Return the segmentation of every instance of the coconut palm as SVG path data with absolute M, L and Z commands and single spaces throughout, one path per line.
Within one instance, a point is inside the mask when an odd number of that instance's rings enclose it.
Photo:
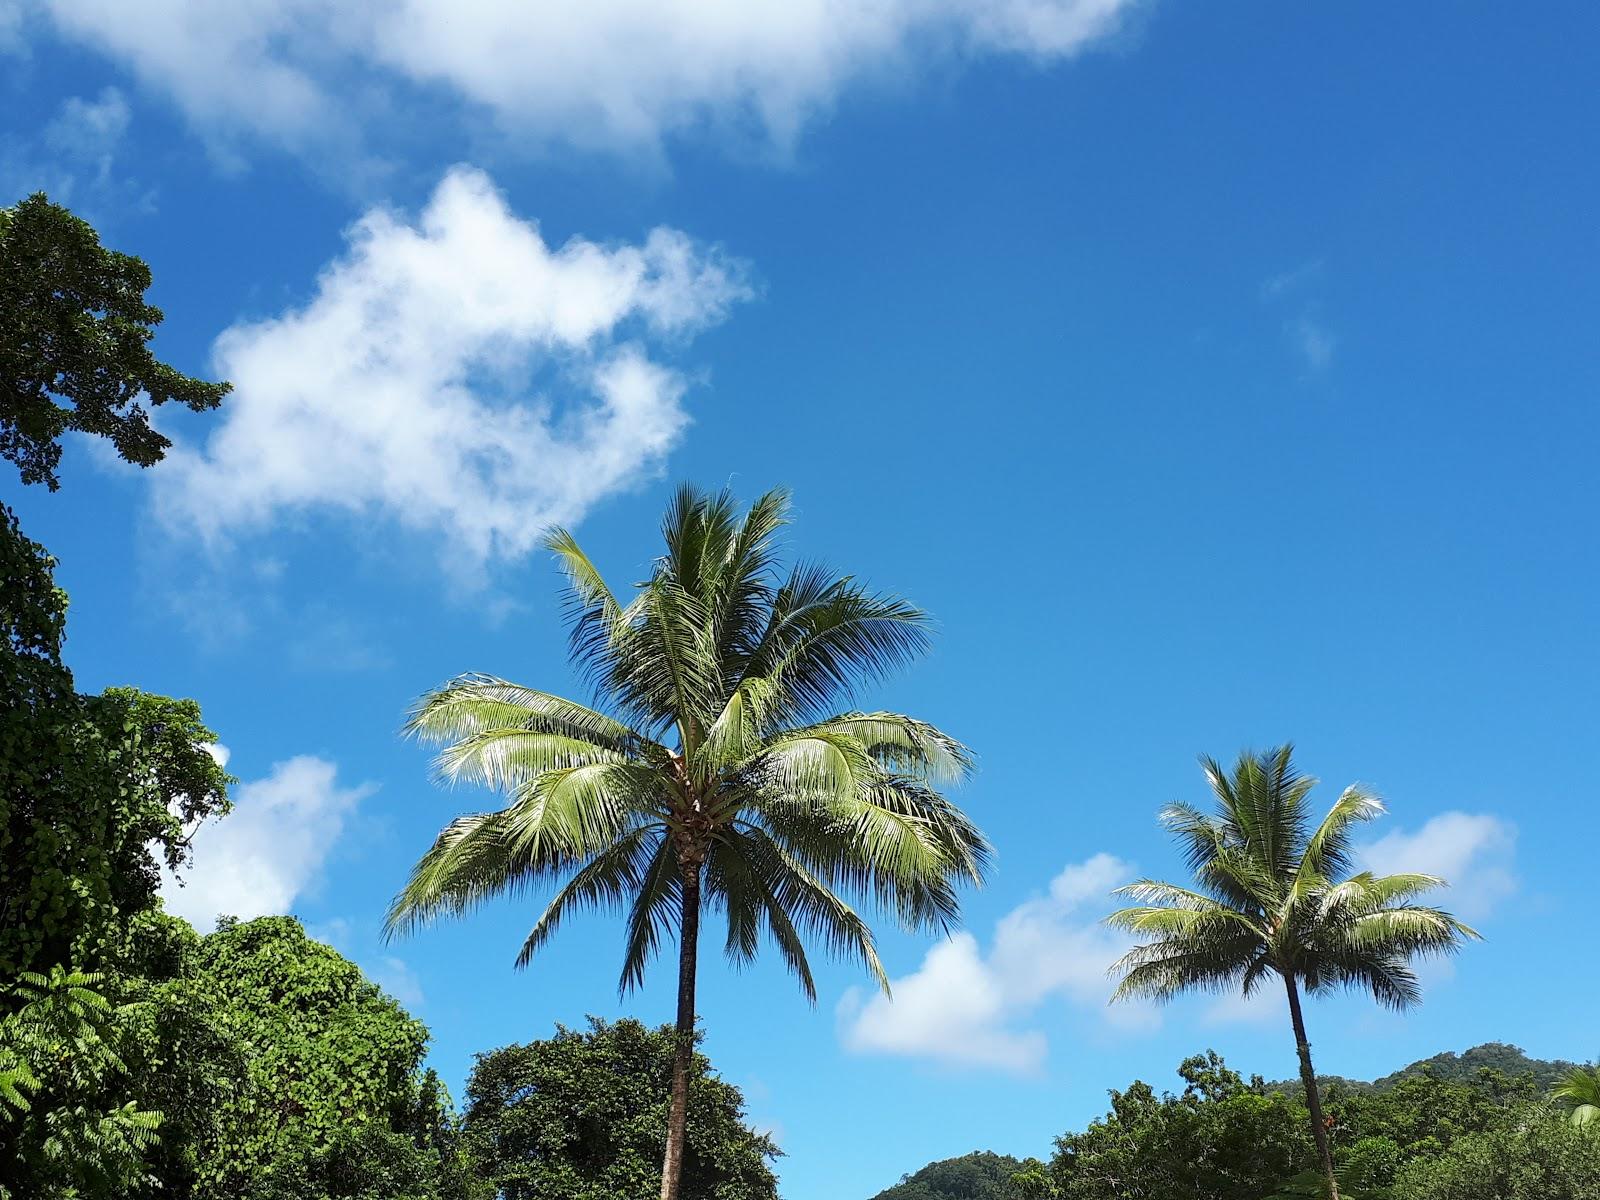
M 1240 990 L 1248 998 L 1272 976 L 1280 977 L 1286 992 L 1313 1135 L 1328 1193 L 1337 1200 L 1331 1153 L 1301 1007 L 1301 992 L 1319 994 L 1340 988 L 1368 989 L 1379 1003 L 1401 1010 L 1421 999 L 1411 962 L 1419 956 L 1449 953 L 1477 934 L 1444 911 L 1413 902 L 1444 882 L 1432 875 L 1353 873 L 1352 835 L 1357 826 L 1385 811 L 1378 797 L 1358 786 L 1348 787 L 1314 829 L 1307 799 L 1316 781 L 1295 771 L 1290 745 L 1263 754 L 1242 753 L 1230 775 L 1210 757 L 1200 760 L 1218 806 L 1216 817 L 1181 803 L 1163 811 L 1162 822 L 1179 840 L 1199 887 L 1192 889 L 1145 878 L 1117 891 L 1139 903 L 1115 913 L 1108 922 L 1143 939 L 1112 968 L 1121 978 L 1114 998 L 1143 997 L 1166 1000 L 1190 990 Z
M 615 595 L 570 534 L 559 530 L 547 539 L 569 582 L 572 657 L 594 686 L 592 706 L 485 675 L 463 676 L 423 698 L 410 716 L 409 733 L 443 747 L 436 764 L 443 780 L 492 786 L 507 797 L 503 808 L 460 817 L 445 828 L 391 906 L 387 929 L 398 934 L 443 916 L 459 916 L 492 897 L 560 882 L 522 946 L 517 965 L 525 965 L 571 913 L 586 909 L 626 910 L 621 991 L 636 988 L 660 946 L 675 935 L 678 952 L 677 1038 L 661 1196 L 675 1200 L 684 1152 L 688 1075 L 694 1033 L 697 950 L 703 908 L 726 917 L 725 952 L 736 964 L 752 960 L 766 937 L 814 1003 L 815 987 L 805 945 L 808 936 L 860 964 L 887 990 L 870 928 L 845 897 L 869 897 L 911 929 L 946 930 L 958 916 L 957 884 L 981 879 L 989 848 L 977 828 L 936 789 L 967 774 L 971 762 L 965 747 L 930 724 L 894 712 L 833 711 L 854 687 L 906 662 L 926 646 L 927 618 L 911 604 L 810 564 L 780 572 L 777 541 L 789 509 L 784 492 L 768 492 L 741 515 L 732 497 L 683 488 L 664 518 L 666 552 L 628 598 Z
M 1593 1125 L 1600 1129 L 1600 1065 L 1573 1067 L 1564 1075 L 1551 1094 L 1556 1101 L 1570 1108 L 1570 1118 L 1573 1124 L 1582 1127 Z

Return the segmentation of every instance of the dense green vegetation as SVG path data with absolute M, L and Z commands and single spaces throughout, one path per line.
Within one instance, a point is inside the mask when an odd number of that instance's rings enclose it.
M 597 1200 L 646 1195 L 658 1189 L 678 1042 L 670 1026 L 651 1030 L 631 1019 L 608 1023 L 591 1018 L 586 1031 L 560 1029 L 552 1039 L 502 1048 L 478 1057 L 466 1093 L 465 1146 L 477 1172 L 509 1200 Z M 697 1052 L 690 1063 L 687 1132 L 682 1175 L 685 1195 L 716 1200 L 777 1200 L 776 1181 L 768 1162 L 780 1152 L 770 1139 L 747 1128 L 740 1091 L 711 1073 L 709 1061 Z
M 1001 1180 L 996 1167 L 1017 1161 L 985 1152 L 932 1164 L 878 1195 L 874 1200 L 1026 1200 L 1033 1197 L 1085 1200 L 1252 1200 L 1325 1195 L 1299 1091 L 1241 1077 L 1210 1051 L 1180 1064 L 1181 1090 L 1162 1092 L 1141 1080 L 1111 1094 L 1109 1111 L 1084 1129 L 1061 1134 L 1048 1160 L 1027 1159 Z M 1425 1060 L 1372 1083 L 1341 1081 L 1325 1085 L 1328 1140 L 1343 1194 L 1367 1200 L 1482 1200 L 1487 1196 L 1573 1200 L 1592 1195 L 1600 1142 L 1563 1120 L 1538 1083 L 1558 1064 L 1528 1059 L 1514 1048 L 1496 1044 L 1458 1055 Z M 1515 1077 L 1484 1066 L 1468 1077 L 1428 1069 L 1433 1061 L 1455 1062 L 1483 1057 L 1528 1064 Z
M 1544 1060 L 1531 1058 L 1516 1046 L 1498 1042 L 1484 1044 L 1459 1053 L 1444 1052 L 1413 1063 L 1398 1071 L 1369 1082 L 1319 1073 L 1318 1080 L 1322 1089 L 1337 1086 L 1346 1093 L 1387 1089 L 1407 1078 L 1424 1075 L 1447 1081 L 1468 1081 L 1478 1078 L 1480 1071 L 1486 1069 L 1514 1078 L 1530 1074 L 1540 1092 L 1551 1090 L 1578 1065 L 1564 1060 Z M 1302 1085 L 1299 1080 L 1270 1082 L 1269 1087 L 1299 1096 Z
M 1016 1194 L 1012 1179 L 1025 1165 L 1013 1157 L 986 1151 L 979 1151 L 961 1157 L 938 1161 L 902 1178 L 901 1182 L 879 1193 L 873 1200 L 1006 1200 Z

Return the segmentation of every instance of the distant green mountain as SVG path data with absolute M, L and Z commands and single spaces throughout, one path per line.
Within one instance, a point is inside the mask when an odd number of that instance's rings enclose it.
M 913 1174 L 904 1176 L 901 1182 L 879 1193 L 873 1200 L 1010 1200 L 1012 1193 L 1005 1189 L 1012 1175 L 1021 1168 L 1021 1163 L 1015 1158 L 986 1151 L 979 1151 L 964 1156 L 931 1163 Z
M 1353 1080 L 1340 1076 L 1318 1076 L 1324 1086 L 1335 1084 L 1351 1092 L 1383 1091 L 1408 1078 L 1427 1074 L 1446 1081 L 1472 1081 L 1481 1069 L 1492 1069 L 1512 1077 L 1531 1073 L 1539 1090 L 1547 1090 L 1563 1075 L 1577 1064 L 1563 1060 L 1546 1060 L 1531 1058 L 1519 1047 L 1504 1043 L 1486 1043 L 1459 1053 L 1445 1052 L 1410 1064 L 1400 1070 L 1372 1081 Z M 1267 1086 L 1298 1096 L 1302 1088 L 1298 1079 L 1273 1082 Z
M 1472 1080 L 1482 1068 L 1493 1069 L 1514 1077 L 1531 1072 L 1540 1090 L 1547 1090 L 1577 1064 L 1564 1060 L 1544 1060 L 1531 1058 L 1519 1047 L 1504 1043 L 1485 1043 L 1458 1054 L 1447 1052 L 1413 1063 L 1400 1071 L 1373 1081 L 1372 1087 L 1379 1090 L 1392 1086 L 1407 1077 L 1426 1073 L 1445 1080 Z

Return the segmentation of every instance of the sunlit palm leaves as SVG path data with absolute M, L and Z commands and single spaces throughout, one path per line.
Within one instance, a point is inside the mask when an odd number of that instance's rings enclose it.
M 1240 989 L 1249 996 L 1270 976 L 1291 976 L 1312 993 L 1359 986 L 1390 1007 L 1406 1007 L 1420 997 L 1411 963 L 1418 957 L 1452 952 L 1476 933 L 1440 909 L 1413 902 L 1444 883 L 1435 876 L 1416 874 L 1379 876 L 1353 870 L 1352 831 L 1385 811 L 1379 798 L 1359 787 L 1348 788 L 1318 825 L 1312 827 L 1306 799 L 1316 781 L 1295 772 L 1286 746 L 1266 755 L 1242 755 L 1230 775 L 1211 759 L 1201 761 L 1218 803 L 1215 816 L 1182 804 L 1164 810 L 1163 822 L 1183 848 L 1198 885 L 1192 890 L 1145 879 L 1118 890 L 1137 904 L 1114 913 L 1109 923 L 1142 939 L 1118 964 L 1119 995 L 1166 999 L 1190 989 Z
M 1552 1091 L 1553 1099 L 1569 1108 L 1572 1123 L 1579 1126 L 1600 1129 L 1600 1065 L 1573 1068 L 1566 1074 Z
M 504 807 L 459 818 L 444 830 L 391 907 L 389 929 L 400 933 L 439 917 L 461 915 L 489 897 L 551 886 L 558 889 L 523 945 L 524 963 L 573 912 L 600 908 L 628 914 L 621 986 L 631 988 L 681 920 L 683 872 L 703 872 L 705 904 L 727 918 L 726 952 L 741 963 L 770 941 L 810 996 L 815 993 L 805 947 L 813 941 L 860 963 L 884 983 L 869 928 L 845 898 L 871 899 L 912 928 L 943 930 L 957 917 L 959 881 L 981 879 L 988 847 L 974 825 L 935 789 L 971 769 L 967 749 L 932 725 L 893 712 L 834 712 L 858 684 L 900 667 L 925 648 L 927 619 L 913 605 L 811 564 L 780 572 L 776 545 L 788 511 L 783 492 L 767 493 L 741 515 L 729 493 L 707 495 L 685 487 L 674 499 L 663 528 L 667 551 L 628 596 L 615 594 L 569 532 L 557 531 L 547 541 L 568 577 L 572 657 L 595 692 L 589 705 L 484 675 L 463 676 L 422 699 L 406 725 L 410 734 L 441 746 L 436 768 L 442 781 L 490 787 L 505 797 Z

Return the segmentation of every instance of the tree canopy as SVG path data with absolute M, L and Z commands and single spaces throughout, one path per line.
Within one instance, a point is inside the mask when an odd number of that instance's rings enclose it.
M 172 442 L 151 425 L 148 407 L 175 401 L 196 412 L 217 408 L 230 386 L 189 377 L 154 357 L 148 345 L 164 314 L 144 299 L 153 279 L 142 259 L 105 248 L 93 227 L 39 193 L 0 213 L 0 399 L 0 453 L 18 466 L 24 483 L 43 483 L 55 491 L 63 433 L 74 431 L 109 438 L 119 457 L 143 467 L 160 461 Z
M 665 1142 L 676 1040 L 671 1026 L 652 1030 L 628 1018 L 610 1023 L 591 1017 L 586 1030 L 561 1029 L 551 1038 L 478 1055 L 466 1091 L 465 1146 L 476 1167 L 506 1200 L 605 1200 L 646 1195 L 658 1189 Z M 703 1054 L 692 1058 L 683 1188 L 686 1195 L 707 1200 L 776 1200 L 776 1182 L 768 1162 L 780 1153 L 770 1138 L 749 1128 L 740 1091 L 714 1074 Z

